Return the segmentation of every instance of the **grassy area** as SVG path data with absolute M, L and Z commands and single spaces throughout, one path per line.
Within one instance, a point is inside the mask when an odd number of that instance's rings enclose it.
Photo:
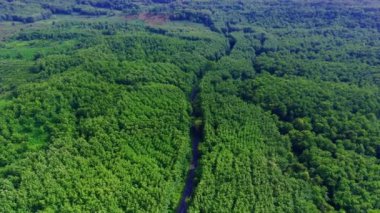
M 5 44 L 0 47 L 0 58 L 9 59 L 9 58 L 14 59 L 19 59 L 34 60 L 37 53 L 42 55 L 55 54 L 68 50 L 74 47 L 77 42 L 73 40 L 63 41 L 56 41 L 36 40 L 31 41 L 15 41 Z
M 0 21 L 0 48 L 2 43 L 2 42 L 16 35 L 21 32 L 29 30 L 34 30 L 45 29 L 52 26 L 57 23 L 68 22 L 81 22 L 88 23 L 96 21 L 100 22 L 105 21 L 109 23 L 114 23 L 118 22 L 118 23 L 126 21 L 125 17 L 118 11 L 114 11 L 115 15 L 110 17 L 111 16 L 94 16 L 72 15 L 54 15 L 49 19 L 45 20 L 41 20 L 33 23 L 26 23 L 10 21 Z

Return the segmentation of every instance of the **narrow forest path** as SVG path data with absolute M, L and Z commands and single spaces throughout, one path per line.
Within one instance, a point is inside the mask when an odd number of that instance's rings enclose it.
M 189 98 L 192 106 L 192 112 L 191 116 L 193 121 L 192 122 L 192 126 L 190 130 L 191 139 L 192 145 L 192 158 L 190 167 L 186 181 L 185 187 L 181 198 L 180 203 L 177 209 L 177 213 L 186 213 L 189 205 L 189 202 L 195 190 L 196 186 L 196 172 L 198 168 L 199 164 L 200 154 L 198 148 L 203 136 L 203 116 L 201 107 L 201 103 L 199 99 L 199 95 L 200 91 L 199 85 L 205 73 L 204 71 L 200 71 L 197 76 L 197 81 L 194 85 L 191 93 Z M 228 42 L 225 54 L 219 58 L 215 59 L 214 62 L 218 62 L 222 57 L 228 57 L 231 53 L 235 46 L 237 41 L 233 36 L 228 33 L 223 34 Z
M 235 38 L 231 35 L 225 35 L 225 36 L 228 40 L 228 45 L 229 43 L 228 50 L 227 48 L 225 56 L 229 56 L 234 48 L 236 44 L 237 40 L 236 42 L 236 38 Z
M 190 167 L 186 181 L 185 187 L 182 196 L 179 206 L 177 210 L 178 213 L 186 213 L 188 208 L 188 201 L 191 197 L 195 189 L 196 181 L 195 182 L 196 173 L 199 163 L 200 154 L 199 153 L 198 147 L 203 135 L 202 119 L 202 115 L 200 107 L 198 100 L 199 90 L 198 85 L 194 87 L 190 96 L 191 105 L 193 110 L 191 115 L 193 119 L 193 123 L 190 132 L 192 144 L 192 158 Z

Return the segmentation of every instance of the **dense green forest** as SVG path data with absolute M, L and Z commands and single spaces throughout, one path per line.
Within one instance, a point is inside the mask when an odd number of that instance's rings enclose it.
M 0 212 L 309 212 L 380 212 L 380 5 L 377 1 L 277 0 L 203 1 L 177 0 L 43 0 L 0 0 Z

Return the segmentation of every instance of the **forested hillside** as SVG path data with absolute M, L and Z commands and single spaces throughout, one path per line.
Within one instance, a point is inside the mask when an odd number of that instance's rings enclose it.
M 380 208 L 380 5 L 376 0 L 358 1 L 242 0 L 238 1 L 120 0 L 21 1 L 0 0 L 0 212 L 379 212 Z

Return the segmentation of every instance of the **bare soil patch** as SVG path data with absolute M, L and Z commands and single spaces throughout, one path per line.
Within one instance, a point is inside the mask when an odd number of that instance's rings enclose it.
M 130 16 L 126 16 L 127 20 L 137 20 L 135 19 L 141 20 L 148 24 L 152 26 L 160 25 L 164 24 L 169 20 L 167 16 L 166 15 L 158 14 L 160 15 L 155 14 L 145 13 L 139 13 L 141 14 Z

